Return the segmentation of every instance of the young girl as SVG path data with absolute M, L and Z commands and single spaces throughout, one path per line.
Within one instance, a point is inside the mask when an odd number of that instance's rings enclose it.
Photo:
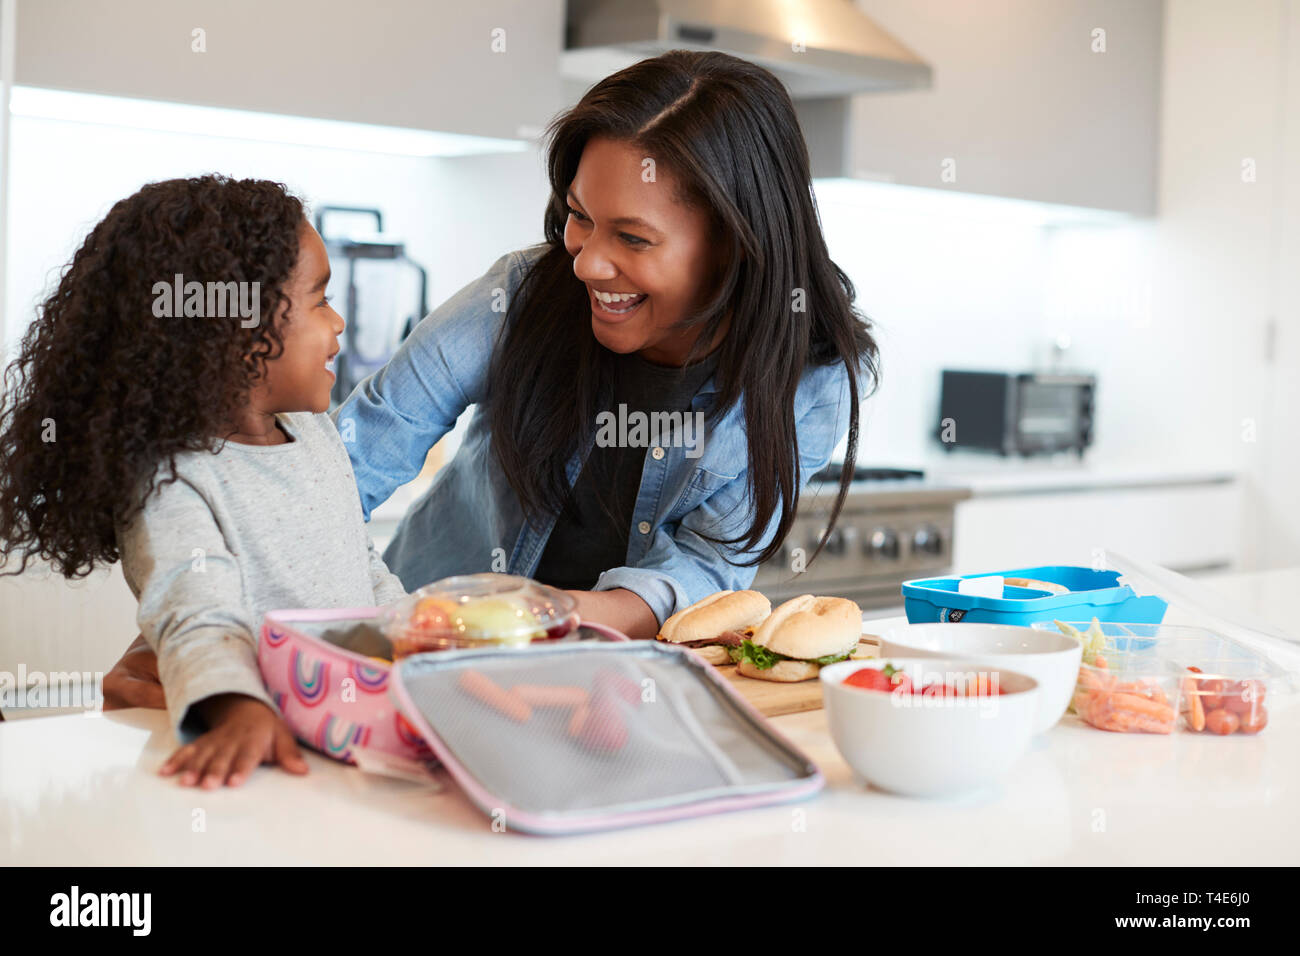
M 139 606 L 138 626 L 156 655 L 171 724 L 184 743 L 160 769 L 188 785 L 239 785 L 263 761 L 305 774 L 307 766 L 263 686 L 255 655 L 261 614 L 275 608 L 369 606 L 395 601 L 406 593 L 367 538 L 349 456 L 327 415 L 342 319 L 323 296 L 331 272 L 323 242 L 304 217 L 303 204 L 277 183 L 206 176 L 151 184 L 116 205 L 88 236 L 25 336 L 0 398 L 0 551 L 5 563 L 20 554 L 19 574 L 37 556 L 71 579 L 119 559 Z

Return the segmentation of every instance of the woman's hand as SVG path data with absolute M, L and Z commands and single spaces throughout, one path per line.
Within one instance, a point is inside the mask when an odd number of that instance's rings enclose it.
M 583 620 L 602 624 L 619 631 L 633 639 L 653 639 L 658 632 L 658 621 L 653 611 L 635 592 L 622 588 L 601 591 L 570 590 L 565 592 L 575 599 L 579 616 Z
M 102 684 L 103 710 L 137 707 L 165 709 L 165 699 L 157 668 L 157 657 L 142 635 L 138 635 L 120 659 L 104 677 Z
M 207 790 L 223 785 L 240 786 L 260 763 L 278 764 L 291 773 L 306 774 L 308 769 L 290 730 L 273 710 L 262 702 L 245 694 L 217 694 L 196 704 L 211 729 L 194 741 L 178 749 L 160 768 L 159 773 L 165 777 L 180 772 L 179 782 L 183 786 L 200 785 Z

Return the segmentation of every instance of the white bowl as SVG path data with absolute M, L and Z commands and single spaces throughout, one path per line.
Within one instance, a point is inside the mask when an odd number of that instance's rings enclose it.
M 910 796 L 939 796 L 977 789 L 995 782 L 1007 772 L 1024 753 L 1033 735 L 1039 689 L 1033 677 L 997 668 L 997 678 L 1005 695 L 977 698 L 924 697 L 861 689 L 841 682 L 855 671 L 892 664 L 922 686 L 937 678 L 949 684 L 954 673 L 994 672 L 967 662 L 932 658 L 890 658 L 860 661 L 847 661 L 823 667 L 819 675 L 831 735 L 842 756 L 859 776 L 879 788 Z
M 880 637 L 880 656 L 959 658 L 990 667 L 1006 666 L 1035 678 L 1042 687 L 1035 730 L 1041 733 L 1053 727 L 1065 713 L 1074 692 L 1082 656 L 1082 644 L 1064 634 L 1014 626 L 977 623 L 928 623 L 890 629 Z

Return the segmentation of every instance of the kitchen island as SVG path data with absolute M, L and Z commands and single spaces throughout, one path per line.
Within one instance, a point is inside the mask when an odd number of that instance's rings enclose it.
M 180 787 L 155 771 L 175 746 L 162 711 L 135 710 L 29 719 L 0 724 L 0 848 L 10 865 L 59 865 L 710 864 L 917 864 L 1294 865 L 1300 862 L 1300 830 L 1293 825 L 1300 794 L 1300 711 L 1293 698 L 1270 698 L 1270 725 L 1257 737 L 1118 735 L 1095 730 L 1068 716 L 1034 744 L 997 788 L 956 798 L 925 800 L 893 796 L 857 783 L 830 740 L 823 710 L 772 718 L 772 724 L 822 768 L 825 790 L 800 803 L 591 835 L 545 838 L 498 831 L 440 770 L 435 786 L 375 776 L 311 753 L 306 778 L 263 767 L 242 788 L 205 791 Z M 1280 620 L 1300 586 L 1300 569 L 1227 576 L 1212 581 L 1216 590 L 1258 616 Z

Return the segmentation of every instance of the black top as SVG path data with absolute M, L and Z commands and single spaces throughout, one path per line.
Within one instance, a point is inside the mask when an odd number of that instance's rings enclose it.
M 589 590 L 602 572 L 626 564 L 631 522 L 649 448 L 644 446 L 605 446 L 594 444 L 573 488 L 573 502 L 558 517 L 532 578 L 559 588 Z M 690 412 L 692 399 L 717 366 L 712 357 L 682 368 L 655 365 L 634 354 L 616 356 L 613 397 L 608 410 L 619 419 L 619 404 L 625 404 L 627 413 Z

